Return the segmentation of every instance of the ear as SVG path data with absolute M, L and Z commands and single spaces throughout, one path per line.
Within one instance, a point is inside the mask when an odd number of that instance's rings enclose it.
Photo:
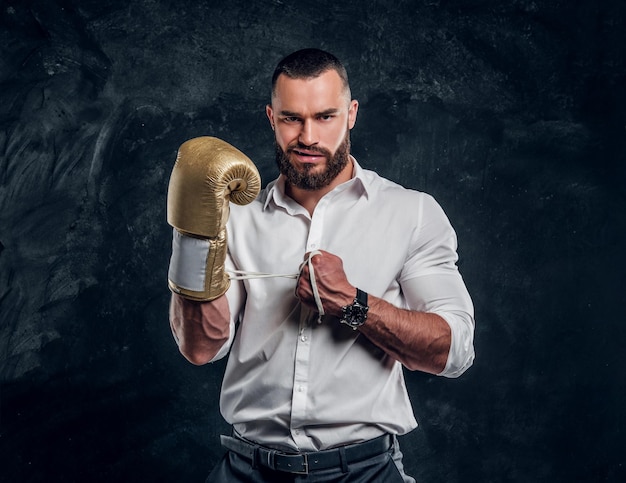
M 348 128 L 351 130 L 354 126 L 356 122 L 358 109 L 359 105 L 357 100 L 352 100 L 350 103 L 348 114 Z
M 274 123 L 273 113 L 273 110 L 270 104 L 269 104 L 267 105 L 266 106 L 266 114 L 270 123 L 272 130 L 276 129 L 275 128 Z

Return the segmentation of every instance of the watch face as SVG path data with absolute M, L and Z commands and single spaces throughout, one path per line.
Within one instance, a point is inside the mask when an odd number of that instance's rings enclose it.
M 342 307 L 342 317 L 339 321 L 351 327 L 355 330 L 364 324 L 367 318 L 367 313 L 369 308 L 367 304 L 367 293 L 357 288 L 357 292 L 356 297 L 351 305 L 349 305 Z
M 358 327 L 364 324 L 367 316 L 368 307 L 364 307 L 356 302 L 353 305 L 344 307 L 343 310 L 343 317 L 340 321 L 356 329 Z

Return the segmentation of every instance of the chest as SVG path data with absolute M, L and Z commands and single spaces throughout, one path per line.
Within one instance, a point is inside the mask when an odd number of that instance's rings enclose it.
M 373 293 L 385 294 L 395 281 L 405 262 L 414 228 L 407 221 L 406 213 L 373 205 L 362 198 L 358 200 L 332 203 L 321 200 L 311 218 L 305 213 L 296 214 L 280 209 L 275 210 L 241 209 L 233 212 L 229 224 L 229 249 L 235 262 L 241 269 L 266 273 L 297 273 L 306 253 L 315 250 L 325 250 L 342 258 L 345 272 L 351 282 Z

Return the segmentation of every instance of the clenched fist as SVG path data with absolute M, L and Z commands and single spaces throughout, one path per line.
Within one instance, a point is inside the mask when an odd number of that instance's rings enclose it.
M 348 305 L 353 301 L 356 288 L 350 284 L 344 271 L 342 259 L 330 252 L 320 251 L 319 254 L 314 254 L 310 259 L 317 288 L 325 313 L 337 317 L 342 317 L 342 307 Z M 296 287 L 296 296 L 305 304 L 313 309 L 317 309 L 311 278 L 311 273 L 308 263 L 303 263 Z M 305 256 L 305 260 L 309 259 L 309 252 Z

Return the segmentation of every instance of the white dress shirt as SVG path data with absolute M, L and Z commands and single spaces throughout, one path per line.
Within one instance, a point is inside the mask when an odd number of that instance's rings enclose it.
M 317 313 L 303 305 L 295 296 L 296 279 L 279 277 L 233 281 L 227 293 L 231 314 L 231 338 L 214 359 L 222 358 L 230 351 L 222 387 L 220 405 L 223 416 L 241 436 L 268 446 L 286 450 L 313 451 L 370 439 L 384 433 L 405 434 L 417 426 L 405 384 L 402 365 L 373 344 L 363 335 L 329 316 L 318 322 Z M 451 326 L 452 344 L 442 376 L 457 377 L 471 365 L 474 358 L 473 338 L 474 327 L 472 302 L 457 268 L 456 235 L 442 209 L 430 195 L 405 188 L 364 169 L 353 159 L 355 176 L 320 199 L 312 216 L 285 193 L 283 176 L 268 185 L 254 202 L 245 206 L 231 205 L 231 213 L 227 227 L 229 254 L 227 265 L 230 269 L 276 274 L 296 274 L 306 252 L 322 249 L 341 257 L 349 283 L 400 308 L 437 313 Z

